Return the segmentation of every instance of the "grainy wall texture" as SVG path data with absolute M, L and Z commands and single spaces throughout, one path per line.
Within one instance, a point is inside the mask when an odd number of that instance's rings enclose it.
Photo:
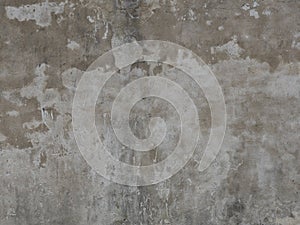
M 68 0 L 0 0 L 0 225 L 164 225 L 300 225 L 300 71 L 300 0 Z M 162 40 L 176 43 L 191 50 L 203 59 L 215 75 L 223 91 L 227 113 L 227 129 L 220 152 L 207 170 L 199 171 L 199 160 L 203 146 L 196 149 L 194 155 L 184 168 L 169 179 L 153 185 L 136 187 L 117 184 L 102 177 L 83 158 L 75 141 L 72 125 L 72 104 L 78 81 L 90 65 L 102 54 L 119 45 L 140 40 Z M 166 121 L 168 132 L 162 145 L 147 153 L 136 153 L 129 149 L 124 150 L 112 131 L 109 119 L 101 116 L 109 114 L 114 99 L 124 85 L 139 77 L 166 75 L 187 88 L 197 107 L 204 143 L 208 140 L 211 121 L 209 105 L 200 89 L 191 87 L 191 81 L 180 71 L 167 65 L 140 62 L 121 70 L 107 82 L 97 101 L 96 116 L 97 129 L 103 141 L 113 149 L 111 154 L 123 162 L 138 165 L 148 165 L 166 158 L 176 144 L 180 131 L 176 110 L 162 99 L 148 98 L 138 102 L 131 112 L 130 121 L 132 132 L 139 138 L 149 137 L 149 116 L 159 116 Z

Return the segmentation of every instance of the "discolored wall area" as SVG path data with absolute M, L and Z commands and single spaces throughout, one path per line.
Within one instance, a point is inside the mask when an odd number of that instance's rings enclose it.
M 296 0 L 139 0 L 76 0 L 70 1 L 0 0 L 0 204 L 0 225 L 75 225 L 130 225 L 134 224 L 219 225 L 300 225 L 300 142 L 299 138 L 300 128 L 300 2 Z M 76 144 L 72 127 L 72 104 L 77 85 L 84 72 L 102 54 L 119 45 L 138 40 L 160 40 L 173 42 L 192 50 L 209 66 L 219 82 L 223 92 L 227 110 L 227 129 L 221 150 L 210 167 L 204 171 L 199 170 L 199 161 L 209 137 L 211 119 L 209 105 L 203 92 L 192 86 L 185 74 L 169 66 L 156 63 L 136 63 L 120 71 L 111 78 L 98 98 L 96 112 L 97 128 L 102 139 L 111 147 L 113 156 L 129 164 L 148 165 L 164 159 L 170 154 L 178 139 L 180 131 L 177 114 L 172 105 L 160 100 L 150 98 L 140 102 L 132 110 L 130 121 L 132 131 L 139 138 L 149 137 L 149 117 L 159 116 L 167 122 L 169 134 L 162 146 L 146 154 L 135 153 L 129 149 L 124 150 L 116 138 L 108 118 L 101 115 L 109 113 L 115 97 L 124 85 L 140 77 L 165 75 L 173 78 L 188 90 L 198 109 L 203 140 L 196 150 L 193 157 L 184 168 L 169 179 L 154 185 L 138 187 L 124 186 L 107 180 L 95 172 L 84 159 Z

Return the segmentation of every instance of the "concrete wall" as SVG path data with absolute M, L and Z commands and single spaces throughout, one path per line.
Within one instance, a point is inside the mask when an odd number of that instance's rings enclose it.
M 300 110 L 300 2 L 296 0 L 141 0 L 68 0 L 64 1 L 52 0 L 0 0 L 0 225 L 82 225 L 161 224 L 184 225 L 300 225 L 300 151 Z M 138 138 L 149 137 L 149 116 L 161 116 L 166 122 L 169 132 L 163 145 L 148 153 L 136 153 L 129 149 L 122 151 L 122 146 L 116 139 L 109 120 L 101 115 L 110 112 L 113 100 L 122 87 L 136 78 L 171 74 L 191 95 L 198 109 L 202 138 L 192 158 L 185 167 L 169 179 L 153 185 L 136 187 L 117 184 L 102 177 L 85 160 L 76 144 L 72 127 L 72 104 L 77 84 L 84 72 L 103 53 L 124 43 L 145 39 L 170 41 L 188 48 L 202 58 L 217 78 L 224 94 L 227 114 L 227 129 L 220 152 L 207 170 L 201 171 L 198 164 L 208 139 L 211 120 L 209 105 L 202 91 L 193 87 L 182 72 L 169 66 L 155 63 L 136 63 L 114 75 L 107 83 L 97 102 L 96 115 L 97 128 L 102 139 L 113 149 L 111 154 L 123 162 L 136 165 L 148 165 L 166 158 L 178 140 L 180 129 L 176 112 L 173 106 L 160 99 L 150 98 L 140 102 L 132 109 L 130 119 L 131 129 Z

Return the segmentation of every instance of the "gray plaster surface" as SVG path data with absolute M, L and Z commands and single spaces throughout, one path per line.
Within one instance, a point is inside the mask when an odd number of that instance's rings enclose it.
M 69 0 L 63 1 L 51 0 L 0 0 L 0 225 L 161 225 L 300 225 L 300 219 L 300 58 L 300 2 L 296 0 L 139 0 Z M 193 156 L 181 170 L 170 178 L 156 184 L 145 186 L 128 186 L 115 183 L 101 176 L 86 162 L 77 145 L 74 135 L 72 121 L 72 105 L 78 82 L 88 68 L 100 55 L 122 44 L 142 40 L 159 40 L 173 42 L 189 49 L 203 59 L 219 82 L 226 103 L 227 125 L 224 140 L 219 153 L 208 168 L 203 171 L 198 167 L 210 134 L 211 116 L 209 104 L 204 94 L 185 73 L 171 66 L 153 62 L 139 62 L 120 70 L 109 79 L 98 97 L 95 112 L 97 130 L 103 143 L 111 149 L 111 155 L 122 162 L 137 166 L 147 166 L 167 158 L 178 141 L 180 134 L 179 116 L 173 105 L 159 98 L 150 97 L 138 102 L 130 111 L 129 124 L 133 134 L 142 140 L 150 136 L 150 117 L 161 117 L 165 122 L 167 131 L 162 144 L 148 152 L 138 152 L 123 146 L 116 136 L 109 117 L 114 100 L 122 88 L 138 78 L 153 76 L 163 76 L 177 82 L 189 93 L 197 108 L 202 136 Z M 188 56 L 183 56 L 182 60 L 189 60 Z

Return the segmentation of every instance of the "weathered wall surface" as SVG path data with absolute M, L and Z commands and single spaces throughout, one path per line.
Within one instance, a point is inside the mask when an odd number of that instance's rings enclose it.
M 300 142 L 299 138 L 300 128 L 300 2 L 296 0 L 206 0 L 118 0 L 114 1 L 96 0 L 37 1 L 33 0 L 0 0 L 0 200 L 0 225 L 30 225 L 47 224 L 72 225 L 76 224 L 119 225 L 123 224 L 230 225 L 236 224 L 247 225 L 300 225 Z M 77 147 L 72 131 L 72 102 L 78 80 L 91 63 L 106 51 L 123 43 L 145 39 L 152 39 L 171 41 L 191 49 L 207 63 L 216 76 L 223 90 L 227 108 L 227 130 L 221 150 L 213 164 L 204 173 L 198 170 L 198 160 L 201 150 L 197 149 L 193 158 L 181 171 L 169 179 L 158 184 L 144 187 L 129 187 L 113 183 L 98 175 L 85 161 Z M 160 151 L 159 159 L 163 159 L 174 144 L 178 135 L 177 118 L 171 106 L 149 98 L 149 102 L 140 102 L 132 112 L 133 132 L 140 138 L 147 138 L 147 113 L 159 115 L 170 123 L 172 134 Z M 105 102 L 104 111 L 109 109 L 116 93 L 135 76 L 147 76 L 151 68 L 156 74 L 172 72 L 180 78 L 180 72 L 161 66 L 140 63 L 128 69 L 126 74 L 116 75 L 107 85 L 106 93 L 99 96 L 99 101 Z M 209 107 L 201 92 L 192 89 L 199 113 L 204 139 L 208 138 L 210 119 Z M 115 140 L 107 122 L 99 118 L 98 130 L 105 140 Z M 132 153 L 121 153 L 117 147 L 114 156 L 131 164 Z M 137 155 L 140 164 L 152 164 L 154 155 Z

